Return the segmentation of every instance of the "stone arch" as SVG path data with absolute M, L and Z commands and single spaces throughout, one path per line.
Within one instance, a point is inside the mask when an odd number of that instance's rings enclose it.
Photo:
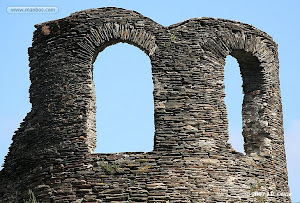
M 158 48 L 155 42 L 155 37 L 150 33 L 145 30 L 139 29 L 135 29 L 134 26 L 127 24 L 124 25 L 116 23 L 107 23 L 100 26 L 96 27 L 90 29 L 81 42 L 78 43 L 81 49 L 80 53 L 82 53 L 86 56 L 85 65 L 91 66 L 91 71 L 93 71 L 93 64 L 99 52 L 100 52 L 109 46 L 120 42 L 124 42 L 132 45 L 139 48 L 143 51 L 150 57 L 154 54 L 155 50 Z M 95 116 L 96 110 L 95 97 L 92 97 L 88 106 L 87 112 L 88 112 L 86 124 L 87 126 L 87 137 L 86 142 L 88 146 L 90 153 L 94 151 L 96 143 L 96 123 Z M 93 82 L 92 83 L 92 87 L 90 90 L 92 95 L 95 95 Z M 86 80 L 92 81 L 92 72 L 88 75 L 91 76 Z
M 276 115 L 280 112 L 278 109 L 278 99 L 280 99 L 279 85 L 278 80 L 278 60 L 273 50 L 278 46 L 274 43 L 270 46 L 270 41 L 262 39 L 263 32 L 256 30 L 259 34 L 258 36 L 254 36 L 249 33 L 240 30 L 238 31 L 233 29 L 232 34 L 226 34 L 227 39 L 221 42 L 228 46 L 227 55 L 230 55 L 237 59 L 240 69 L 243 82 L 242 88 L 243 88 L 244 97 L 242 107 L 243 132 L 242 132 L 244 139 L 244 151 L 249 155 L 253 153 L 263 156 L 271 156 L 272 147 L 271 144 L 271 139 L 277 138 L 277 132 L 273 126 L 279 124 L 272 119 L 269 118 Z
M 242 120 L 243 126 L 244 148 L 246 154 L 255 153 L 259 154 L 263 149 L 263 141 L 267 135 L 268 130 L 261 127 L 263 121 L 259 120 L 262 118 L 264 109 L 263 108 L 263 101 L 261 95 L 262 88 L 265 83 L 263 78 L 262 67 L 260 67 L 260 63 L 257 58 L 250 53 L 243 50 L 234 50 L 230 55 L 237 59 L 240 69 L 242 77 L 243 83 L 242 87 L 244 95 L 242 107 Z
M 224 89 L 223 85 L 225 58 L 230 55 L 237 59 L 242 70 L 243 84 L 243 89 L 246 94 L 244 99 L 243 110 L 243 114 L 245 145 L 245 151 L 249 155 L 271 156 L 271 152 L 274 145 L 271 140 L 282 140 L 282 118 L 278 71 L 279 67 L 277 49 L 277 45 L 270 36 L 254 27 L 250 25 L 228 20 L 212 18 L 200 18 L 196 19 L 192 19 L 170 26 L 170 30 L 176 35 L 181 35 L 182 42 L 189 38 L 191 46 L 187 47 L 181 46 L 184 52 L 189 57 L 193 58 L 193 61 L 189 61 L 190 65 L 181 65 L 190 68 L 191 75 L 187 80 L 189 86 L 199 90 L 197 96 L 201 99 L 192 101 L 196 108 L 192 108 L 194 112 L 197 109 L 205 109 L 198 118 L 196 113 L 192 117 L 196 118 L 191 123 L 197 122 L 199 126 L 188 126 L 188 128 L 196 129 L 203 132 L 201 136 L 209 140 L 205 143 L 211 143 L 209 147 L 214 147 L 225 140 L 228 140 L 228 123 L 225 103 L 223 102 L 224 94 Z M 203 147 L 202 140 L 199 144 L 199 139 L 194 139 L 190 135 L 185 146 L 198 147 Z M 193 30 L 194 27 L 198 27 L 197 31 L 193 32 L 194 38 L 190 39 L 188 32 L 181 32 L 185 29 Z M 206 124 L 212 121 L 217 128 L 212 128 Z M 199 74 L 206 80 L 199 79 Z M 197 102 L 202 99 L 202 104 Z M 201 89 L 203 89 L 208 88 L 206 92 Z M 193 92 L 187 88 L 184 89 Z M 225 141 L 224 145 L 228 145 Z

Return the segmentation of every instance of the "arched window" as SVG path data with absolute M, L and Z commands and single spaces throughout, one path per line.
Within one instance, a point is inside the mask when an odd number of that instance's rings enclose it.
M 238 62 L 235 58 L 231 56 L 226 56 L 226 63 L 224 68 L 225 70 L 225 77 L 224 81 L 225 87 L 225 93 L 226 95 L 225 100 L 227 111 L 227 115 L 229 123 L 229 141 L 234 149 L 239 152 L 244 153 L 244 149 L 243 145 L 244 143 L 244 139 L 242 135 L 242 108 L 243 98 L 242 83 L 242 79 Z
M 150 59 L 146 54 L 137 47 L 124 43 L 119 43 L 115 45 L 109 46 L 99 53 L 94 64 L 93 78 L 95 82 L 97 114 L 96 112 L 97 145 L 95 152 L 107 153 L 116 152 L 153 151 L 154 125 L 154 112 L 153 89 L 153 85 Z

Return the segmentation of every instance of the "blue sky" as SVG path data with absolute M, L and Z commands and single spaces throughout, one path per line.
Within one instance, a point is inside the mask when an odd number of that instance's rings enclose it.
M 67 0 L 63 1 L 57 0 L 46 1 L 42 0 L 27 0 L 25 4 L 24 0 L 1 0 L 0 6 L 1 44 L 0 54 L 1 58 L 0 91 L 1 95 L 0 106 L 0 164 L 2 164 L 9 147 L 13 133 L 30 110 L 31 106 L 29 102 L 29 70 L 27 49 L 31 46 L 32 34 L 34 30 L 34 24 L 65 17 L 76 11 L 92 8 L 111 6 L 134 10 L 148 17 L 165 26 L 180 22 L 190 18 L 205 17 L 225 18 L 251 24 L 272 36 L 279 46 L 280 76 L 284 118 L 286 149 L 288 165 L 289 181 L 293 201 L 300 201 L 300 110 L 298 106 L 300 97 L 298 93 L 300 87 L 299 82 L 300 69 L 299 64 L 300 54 L 299 50 L 300 44 L 299 36 L 300 30 L 299 15 L 300 1 L 294 0 L 277 1 L 273 0 L 247 0 L 243 1 L 233 0 L 194 0 L 153 1 L 119 0 L 87 0 L 83 1 L 75 0 Z M 151 70 L 149 58 L 137 48 L 127 44 L 119 44 L 107 48 L 100 53 L 95 63 L 95 76 L 97 103 L 98 108 L 97 115 L 98 137 L 99 141 L 97 149 L 98 152 L 121 151 L 151 151 L 153 144 L 153 108 Z M 241 122 L 241 81 L 238 70 L 238 66 L 234 58 L 228 56 L 225 69 L 226 101 L 229 114 L 229 120 L 230 140 L 236 150 L 242 151 Z M 10 6 L 55 6 L 60 10 L 54 14 L 10 14 L 5 11 Z M 134 91 L 126 91 L 130 88 Z M 115 77 L 110 77 L 114 73 Z

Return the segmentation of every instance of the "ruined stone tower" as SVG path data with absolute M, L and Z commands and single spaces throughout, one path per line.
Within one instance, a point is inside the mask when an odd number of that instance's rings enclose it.
M 164 27 L 137 12 L 116 8 L 101 8 L 77 12 L 65 18 L 36 25 L 32 45 L 29 49 L 30 71 L 30 100 L 32 108 L 14 135 L 4 166 L 0 174 L 0 203 L 21 202 L 28 197 L 27 193 L 30 188 L 40 202 L 200 202 L 290 202 L 290 198 L 283 195 L 289 192 L 284 144 L 277 46 L 270 36 L 250 25 L 228 20 L 211 18 L 202 18 L 190 19 L 168 27 Z M 98 154 L 93 153 L 96 144 L 95 113 L 95 92 L 93 80 L 93 63 L 98 54 L 108 46 L 119 42 L 128 43 L 141 49 L 150 57 L 152 67 L 155 129 L 153 152 L 143 153 L 130 152 L 126 153 Z M 243 81 L 244 98 L 242 107 L 243 131 L 245 155 L 234 150 L 228 140 L 228 125 L 223 84 L 225 59 L 229 54 L 238 60 Z

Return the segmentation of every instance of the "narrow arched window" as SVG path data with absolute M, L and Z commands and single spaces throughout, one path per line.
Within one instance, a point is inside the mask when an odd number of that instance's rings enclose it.
M 224 81 L 225 87 L 225 102 L 227 110 L 227 114 L 229 125 L 229 141 L 234 149 L 238 152 L 244 153 L 244 146 L 243 148 L 244 140 L 242 134 L 242 110 L 243 96 L 242 83 L 242 79 L 238 62 L 235 58 L 231 56 L 226 56 L 225 73 L 225 77 Z
M 137 47 L 124 43 L 119 43 L 115 45 L 109 46 L 99 53 L 94 64 L 93 78 L 95 82 L 97 114 L 96 112 L 97 146 L 94 152 L 108 153 L 117 152 L 153 151 L 154 125 L 154 112 L 153 89 L 153 85 L 151 69 L 151 63 L 149 57 Z

